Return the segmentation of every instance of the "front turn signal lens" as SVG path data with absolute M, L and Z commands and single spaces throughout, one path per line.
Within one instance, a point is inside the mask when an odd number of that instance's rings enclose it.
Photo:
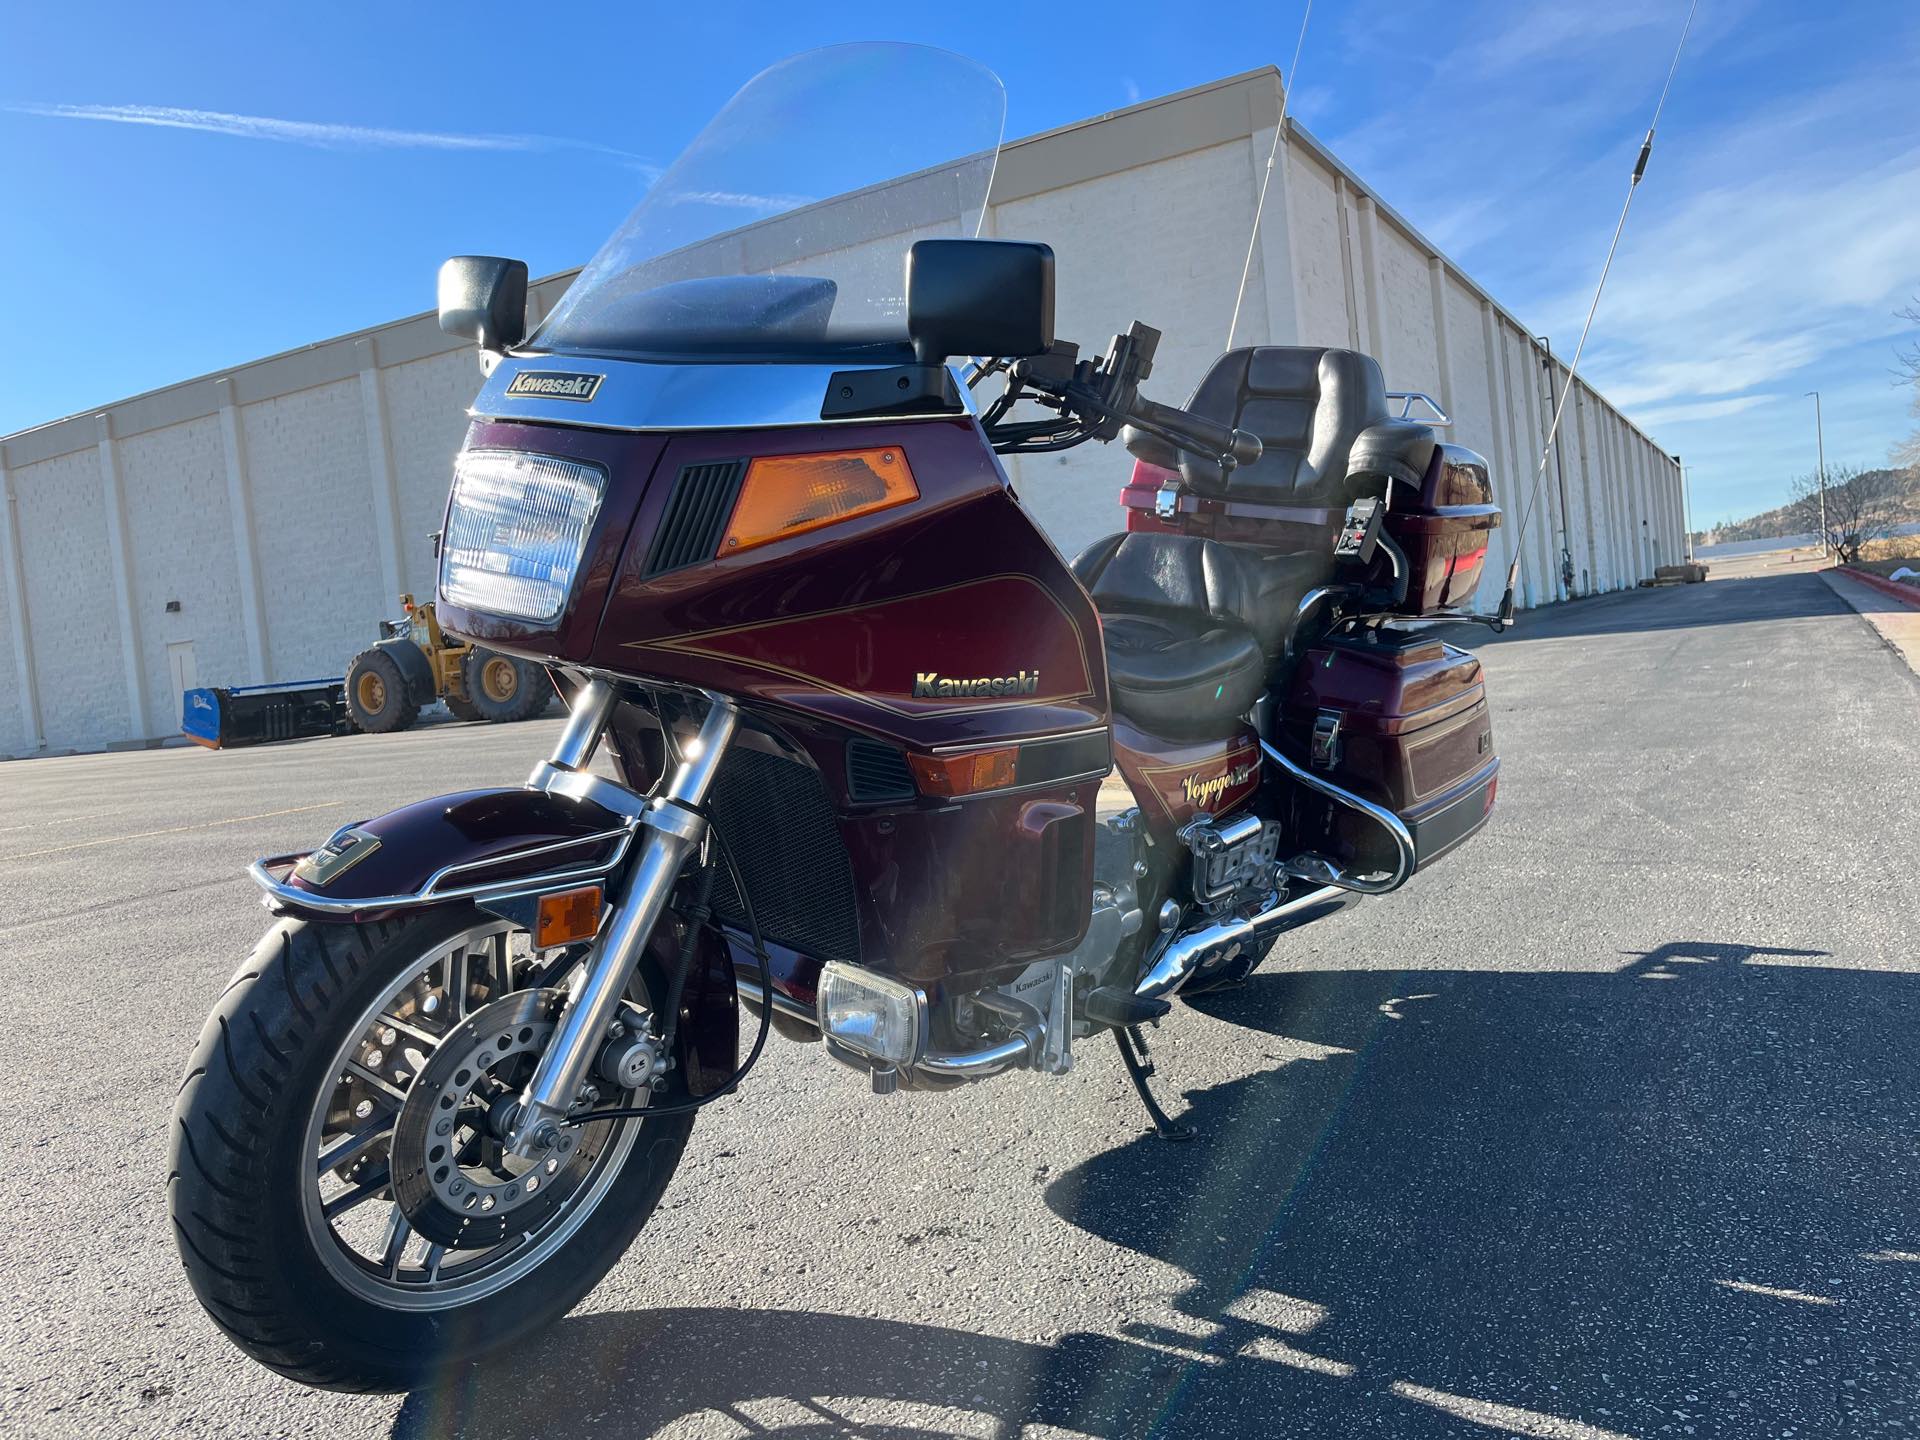
M 909 764 L 922 794 L 948 798 L 1012 787 L 1017 781 L 1018 746 L 953 754 L 909 755 Z
M 751 462 L 720 547 L 721 557 L 916 500 L 919 493 L 904 454 L 898 447 L 801 455 L 760 457 Z
M 542 949 L 566 945 L 593 938 L 599 927 L 602 897 L 601 886 L 591 886 L 541 896 L 538 903 L 534 946 Z

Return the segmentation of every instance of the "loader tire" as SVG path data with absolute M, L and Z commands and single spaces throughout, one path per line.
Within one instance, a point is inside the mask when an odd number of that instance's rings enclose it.
M 421 706 L 420 700 L 400 666 L 390 654 L 377 647 L 362 652 L 353 659 L 346 676 L 345 695 L 349 716 L 357 728 L 366 733 L 383 734 L 407 729 L 417 719 Z
M 463 722 L 473 722 L 486 719 L 473 704 L 462 696 L 450 693 L 443 698 L 450 713 L 456 720 Z
M 544 712 L 554 697 L 553 688 L 543 666 L 476 646 L 467 655 L 462 666 L 462 685 L 468 701 L 483 719 L 497 723 L 515 722 L 532 718 Z

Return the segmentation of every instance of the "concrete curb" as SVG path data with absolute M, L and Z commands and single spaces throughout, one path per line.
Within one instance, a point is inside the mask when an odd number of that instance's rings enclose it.
M 1820 578 L 1876 632 L 1884 642 L 1900 656 L 1916 677 L 1920 677 L 1920 607 L 1902 597 L 1884 595 L 1881 587 L 1872 587 L 1860 582 L 1867 578 L 1849 569 L 1833 568 L 1819 572 Z M 1888 588 L 1905 588 L 1890 583 Z
M 1890 580 L 1875 573 L 1851 566 L 1839 567 L 1841 573 L 1906 604 L 1920 607 L 1920 587 Z

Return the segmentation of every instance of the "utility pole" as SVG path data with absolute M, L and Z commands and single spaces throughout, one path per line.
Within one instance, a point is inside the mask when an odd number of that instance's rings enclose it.
M 1826 508 L 1826 488 L 1824 464 L 1824 444 L 1820 392 L 1816 390 L 1807 392 L 1816 402 L 1816 431 L 1818 451 L 1818 470 L 1820 541 L 1823 558 L 1830 557 Z

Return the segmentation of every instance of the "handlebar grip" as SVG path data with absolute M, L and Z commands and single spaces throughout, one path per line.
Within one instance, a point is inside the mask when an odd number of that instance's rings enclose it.
M 1257 435 L 1213 421 L 1184 410 L 1140 398 L 1134 407 L 1141 418 L 1194 442 L 1194 447 L 1205 450 L 1216 456 L 1231 455 L 1236 465 L 1250 465 L 1259 460 L 1263 452 L 1263 443 Z

